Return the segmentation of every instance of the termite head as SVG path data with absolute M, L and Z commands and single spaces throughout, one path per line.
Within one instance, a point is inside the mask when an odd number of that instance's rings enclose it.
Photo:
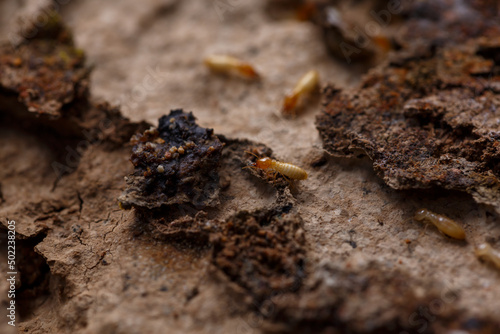
M 492 249 L 491 245 L 487 243 L 483 243 L 476 247 L 475 252 L 476 256 L 483 256 L 486 254 L 490 253 Z
M 241 74 L 246 77 L 250 79 L 259 79 L 259 77 L 260 77 L 258 73 L 251 65 L 247 64 L 241 64 L 238 69 L 240 73 Z
M 284 99 L 282 109 L 282 113 L 286 115 L 293 115 L 298 102 L 298 95 L 296 94 L 289 94 L 291 95 L 286 95 Z
M 257 158 L 257 161 L 243 168 L 268 169 L 272 164 L 272 159 L 268 157 L 260 158 L 258 156 L 251 152 L 247 151 L 244 152 L 250 154 Z
M 424 220 L 428 215 L 428 211 L 425 209 L 419 209 L 415 214 L 414 218 L 415 220 L 420 221 Z
M 272 163 L 272 159 L 268 157 L 264 157 L 266 158 L 261 158 L 256 161 L 253 165 L 257 168 L 262 169 L 266 169 L 270 167 Z

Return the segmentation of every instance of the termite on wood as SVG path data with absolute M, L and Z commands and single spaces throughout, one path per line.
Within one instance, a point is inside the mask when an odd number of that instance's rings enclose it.
M 289 163 L 280 162 L 276 160 L 272 159 L 268 157 L 260 158 L 256 155 L 251 152 L 246 151 L 246 153 L 253 155 L 258 159 L 256 162 L 249 166 L 243 168 L 250 168 L 261 169 L 267 172 L 271 172 L 278 173 L 292 180 L 303 180 L 307 179 L 308 175 L 306 171 L 299 167 Z
M 437 214 L 426 209 L 421 209 L 416 212 L 414 218 L 415 220 L 427 223 L 431 223 L 437 227 L 442 233 L 449 236 L 453 238 L 462 240 L 465 239 L 465 230 L 461 226 L 451 219 L 445 216 Z
M 205 58 L 204 63 L 210 70 L 221 73 L 232 74 L 236 74 L 249 79 L 258 79 L 259 75 L 252 65 L 248 63 L 231 56 L 225 55 L 213 55 Z
M 285 96 L 283 103 L 282 109 L 282 113 L 286 115 L 295 115 L 295 111 L 298 106 L 303 98 L 310 94 L 318 87 L 319 83 L 319 73 L 315 70 L 311 70 L 301 77 L 291 93 Z
M 480 244 L 475 250 L 475 253 L 478 258 L 482 258 L 492 263 L 498 268 L 500 269 L 500 252 L 492 248 L 490 244 L 486 243 L 482 243 L 484 244 Z

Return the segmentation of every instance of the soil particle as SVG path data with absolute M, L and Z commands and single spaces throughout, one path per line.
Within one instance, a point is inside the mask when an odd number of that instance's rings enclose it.
M 213 263 L 231 281 L 244 288 L 258 305 L 275 295 L 287 292 L 293 293 L 299 289 L 305 276 L 305 238 L 300 216 L 289 212 L 291 207 L 283 207 L 272 211 L 240 212 L 226 220 L 222 225 L 222 232 L 211 235 L 211 240 L 214 245 L 212 257 Z

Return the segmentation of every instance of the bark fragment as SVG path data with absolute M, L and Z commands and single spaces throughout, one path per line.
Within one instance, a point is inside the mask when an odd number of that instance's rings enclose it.
M 48 17 L 48 22 L 43 29 L 37 29 L 33 37 L 16 47 L 6 43 L 0 47 L 0 87 L 8 94 L 16 94 L 17 98 L 31 113 L 57 118 L 64 114 L 77 111 L 62 108 L 75 100 L 88 98 L 90 68 L 85 65 L 85 56 L 83 51 L 74 46 L 70 32 L 65 26 L 57 13 L 51 12 L 52 16 Z
M 448 46 L 436 50 L 430 47 L 414 51 L 415 58 L 410 51 L 401 53 L 386 64 L 377 68 L 366 76 L 358 89 L 350 91 L 339 91 L 332 87 L 326 90 L 327 99 L 323 112 L 317 119 L 317 126 L 326 150 L 335 156 L 352 157 L 359 151 L 368 155 L 373 161 L 374 168 L 387 184 L 396 189 L 441 187 L 468 192 L 479 202 L 492 205 L 500 212 L 500 126 L 500 65 L 496 60 L 500 44 L 500 39 L 471 39 L 465 46 Z
M 186 113 L 181 109 L 171 111 L 171 113 L 160 118 L 158 128 L 152 128 L 134 137 L 131 142 L 135 145 L 130 159 L 135 168 L 134 173 L 126 179 L 128 186 L 119 200 L 123 208 L 135 207 L 151 209 L 178 204 L 189 204 L 198 209 L 218 204 L 219 184 L 218 170 L 223 144 L 213 133 L 213 129 L 206 129 L 198 126 L 192 113 Z

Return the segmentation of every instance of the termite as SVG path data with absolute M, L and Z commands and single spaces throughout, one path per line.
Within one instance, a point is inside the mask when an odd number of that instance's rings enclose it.
M 490 244 L 486 243 L 482 243 L 484 244 L 480 244 L 475 250 L 475 253 L 477 257 L 486 259 L 487 260 L 494 264 L 496 267 L 500 269 L 500 252 L 492 248 Z
M 297 20 L 301 21 L 305 21 L 310 20 L 315 16 L 318 10 L 317 6 L 318 5 L 312 2 L 306 2 L 306 3 L 299 7 L 296 11 L 295 15 Z
M 282 175 L 286 178 L 293 180 L 304 180 L 308 178 L 307 172 L 303 169 L 299 167 L 289 163 L 280 162 L 276 160 L 272 159 L 268 157 L 260 158 L 252 152 L 245 151 L 245 152 L 255 156 L 257 159 L 257 161 L 249 166 L 243 168 L 250 168 L 261 169 L 267 172 L 265 173 L 273 172 L 274 174 L 278 173 Z
M 462 240 L 465 239 L 465 231 L 461 226 L 451 219 L 445 216 L 437 214 L 426 209 L 421 209 L 416 212 L 414 218 L 415 220 L 428 223 L 432 223 L 434 225 L 443 233 L 453 238 Z
M 240 60 L 234 57 L 226 55 L 213 55 L 205 58 L 204 63 L 209 69 L 216 72 L 225 73 L 235 73 L 246 78 L 251 79 L 258 79 L 259 75 L 252 65 L 246 62 Z
M 393 47 L 393 45 L 390 39 L 385 36 L 377 35 L 379 36 L 373 36 L 372 39 L 375 45 L 384 53 L 388 53 Z
M 311 70 L 301 77 L 294 88 L 291 93 L 286 95 L 283 102 L 282 110 L 283 114 L 290 114 L 295 115 L 295 110 L 299 105 L 301 99 L 305 97 L 316 89 L 319 83 L 319 73 L 315 70 Z

